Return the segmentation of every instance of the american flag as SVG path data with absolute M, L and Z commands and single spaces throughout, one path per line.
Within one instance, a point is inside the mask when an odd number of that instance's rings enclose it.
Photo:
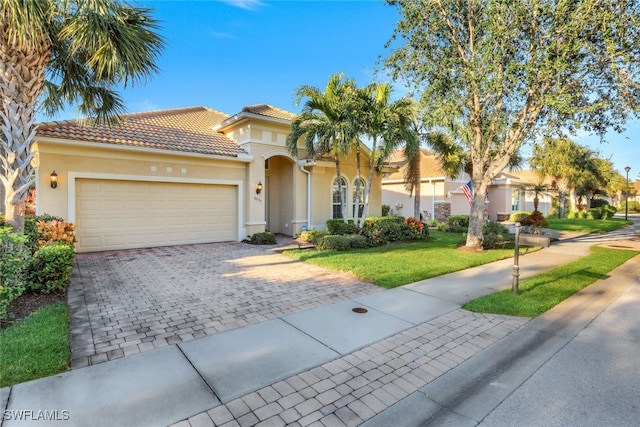
M 468 201 L 469 205 L 472 205 L 473 201 L 473 185 L 472 181 L 468 181 L 463 187 L 462 185 L 462 190 Z

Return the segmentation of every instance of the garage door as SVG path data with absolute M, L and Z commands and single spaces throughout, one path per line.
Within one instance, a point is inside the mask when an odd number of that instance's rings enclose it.
M 237 186 L 220 185 L 86 179 L 76 179 L 76 219 L 77 251 L 81 252 L 227 241 L 237 240 Z

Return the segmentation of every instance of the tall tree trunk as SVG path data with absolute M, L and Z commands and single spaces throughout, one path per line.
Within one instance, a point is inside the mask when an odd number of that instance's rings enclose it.
M 5 198 L 3 202 L 5 207 L 6 219 L 18 233 L 24 228 L 24 207 L 29 187 L 33 184 L 33 158 L 32 147 L 36 133 L 35 122 L 35 106 L 45 81 L 45 70 L 50 58 L 50 45 L 44 40 L 34 40 L 35 48 L 19 45 L 15 39 L 9 39 L 6 23 L 0 20 L 0 93 L 2 97 L 2 106 L 0 113 L 0 182 L 4 189 Z
M 357 176 L 355 189 L 354 206 L 354 222 L 357 226 L 359 224 L 360 208 L 360 202 L 363 196 L 361 193 L 360 183 L 361 179 L 361 166 L 360 147 L 360 143 L 356 141 L 356 162 Z
M 420 171 L 421 161 L 421 152 L 419 151 L 413 158 L 409 159 L 408 166 L 408 170 L 405 179 L 409 184 L 409 188 L 410 194 L 413 193 L 414 200 L 413 213 L 413 217 L 417 220 L 419 220 L 421 216 L 420 210 L 421 198 L 421 175 Z
M 486 196 L 488 188 L 488 184 L 484 183 L 481 179 L 475 180 L 474 178 L 473 183 L 473 201 L 470 211 L 469 224 L 469 228 L 466 241 L 466 248 L 470 250 L 480 251 L 483 250 L 483 229 L 485 221 L 485 210 Z
M 578 205 L 577 198 L 575 190 L 575 187 L 572 187 L 569 192 L 570 210 L 571 211 L 578 211 Z
M 365 218 L 367 217 L 371 192 L 372 185 L 374 176 L 375 164 L 375 159 L 377 148 L 377 140 L 374 136 L 370 153 L 370 157 L 369 168 L 370 166 L 369 175 L 369 179 L 364 200 L 363 214 L 360 219 L 359 227 L 361 228 L 364 227 Z

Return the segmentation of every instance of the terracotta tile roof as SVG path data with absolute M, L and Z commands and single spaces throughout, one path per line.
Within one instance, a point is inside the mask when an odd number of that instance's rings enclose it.
M 236 157 L 241 154 L 247 154 L 244 150 L 223 134 L 215 131 L 211 128 L 229 117 L 227 114 L 204 107 L 191 107 L 189 108 L 176 109 L 125 115 L 122 124 L 114 126 L 101 125 L 97 126 L 86 125 L 77 120 L 41 123 L 38 128 L 38 136 L 138 147 Z
M 421 148 L 421 162 L 420 166 L 422 179 L 447 176 L 445 172 L 442 168 L 437 154 L 429 150 Z M 407 164 L 406 160 L 404 158 L 404 152 L 401 150 L 396 150 L 393 153 L 388 162 L 390 166 L 399 167 L 398 171 L 391 174 L 384 179 L 386 180 L 403 180 L 405 175 L 405 171 Z
M 541 178 L 536 171 L 528 169 L 523 170 L 518 170 L 508 171 L 512 174 L 518 177 L 522 181 L 527 184 L 536 185 L 541 183 L 544 184 L 551 185 L 553 179 L 548 176 Z
M 288 120 L 293 120 L 296 116 L 296 114 L 287 111 L 267 104 L 254 104 L 256 105 L 247 106 L 243 108 L 242 112 L 246 112 L 264 116 L 268 117 L 281 119 Z

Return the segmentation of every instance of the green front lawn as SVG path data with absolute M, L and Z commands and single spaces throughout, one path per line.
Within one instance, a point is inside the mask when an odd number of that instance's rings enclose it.
M 511 289 L 498 292 L 476 299 L 463 306 L 467 310 L 478 312 L 530 317 L 535 317 L 545 312 L 580 290 L 600 279 L 606 278 L 608 273 L 628 260 L 640 253 L 637 251 L 613 249 L 594 246 L 588 256 L 534 277 L 520 281 L 518 294 L 514 294 Z
M 66 303 L 57 303 L 42 308 L 17 324 L 0 331 L 0 387 L 10 386 L 19 383 L 59 373 L 69 369 L 70 351 L 68 323 L 69 325 L 68 311 Z
M 606 220 L 580 219 L 553 218 L 548 218 L 549 223 L 548 228 L 563 231 L 600 234 L 607 232 L 616 230 L 632 224 L 632 221 L 621 219 L 623 218 L 613 218 Z
M 513 249 L 490 250 L 478 253 L 461 251 L 457 249 L 459 245 L 464 243 L 465 237 L 459 233 L 448 233 L 434 230 L 430 232 L 429 240 L 418 242 L 392 244 L 380 247 L 342 252 L 324 252 L 304 250 L 295 250 L 286 252 L 297 259 L 330 269 L 352 273 L 359 278 L 386 288 L 391 288 L 507 258 L 512 257 L 514 253 Z M 521 253 L 525 253 L 531 249 L 521 248 Z

